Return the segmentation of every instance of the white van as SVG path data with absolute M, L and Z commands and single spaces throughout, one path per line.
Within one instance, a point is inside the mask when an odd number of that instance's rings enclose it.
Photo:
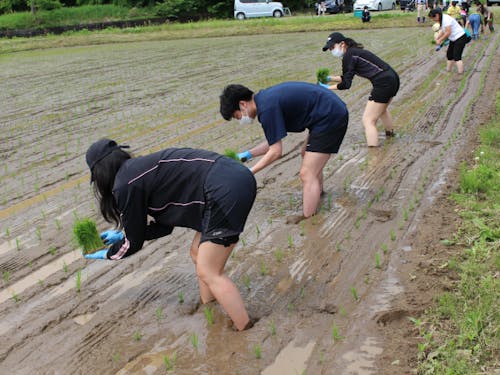
M 234 17 L 239 20 L 243 20 L 247 18 L 256 17 L 274 17 L 278 18 L 283 16 L 285 13 L 283 5 L 281 2 L 277 2 L 266 0 L 234 0 Z

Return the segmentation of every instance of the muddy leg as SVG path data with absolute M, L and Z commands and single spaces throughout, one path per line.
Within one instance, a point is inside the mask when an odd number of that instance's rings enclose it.
M 198 280 L 201 302 L 201 303 L 206 304 L 216 299 L 211 292 L 207 284 L 198 276 Z M 197 232 L 194 237 L 191 245 L 190 254 L 194 264 L 197 269 L 197 260 L 199 248 L 201 233 Z
M 315 152 L 307 152 L 306 150 L 303 160 L 300 172 L 300 176 L 303 184 L 303 213 L 305 217 L 309 217 L 316 213 L 319 203 L 322 190 L 322 172 L 325 165 L 330 158 L 330 154 L 319 153 Z
M 234 284 L 224 273 L 224 267 L 229 256 L 235 245 L 233 244 L 227 247 L 210 242 L 204 242 L 199 246 L 196 269 L 198 277 L 207 285 L 211 293 L 217 300 L 232 320 L 238 330 L 243 330 L 250 321 L 241 296 L 238 290 Z
M 388 105 L 387 103 L 379 103 L 369 100 L 365 108 L 362 120 L 365 130 L 365 134 L 368 147 L 374 147 L 378 146 L 378 132 L 376 126 L 378 120 L 386 110 Z

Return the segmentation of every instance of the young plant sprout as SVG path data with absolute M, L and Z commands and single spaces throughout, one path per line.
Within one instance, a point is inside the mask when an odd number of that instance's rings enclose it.
M 339 341 L 343 338 L 342 337 L 339 332 L 339 328 L 337 327 L 335 323 L 333 323 L 332 328 L 332 337 L 334 340 L 335 341 Z
M 357 294 L 357 289 L 355 287 L 351 287 L 351 293 L 352 295 L 356 302 L 357 301 L 359 300 L 358 292 Z
M 213 309 L 208 307 L 205 307 L 203 311 L 208 324 L 209 326 L 213 325 L 214 321 L 213 313 Z
M 384 242 L 381 246 L 381 248 L 384 254 L 386 254 L 388 251 L 388 244 L 387 246 Z
M 267 267 L 265 262 L 263 261 L 261 264 L 261 275 L 263 276 L 267 275 L 268 272 Z
M 260 345 L 258 344 L 256 344 L 253 349 L 254 349 L 254 353 L 257 360 L 258 359 L 262 358 L 262 350 Z
M 397 240 L 396 239 L 396 235 L 393 229 L 391 229 L 390 234 L 390 239 L 393 241 Z
M 15 303 L 17 303 L 21 300 L 20 299 L 17 294 L 13 291 L 12 294 L 12 299 L 13 299 Z
M 271 335 L 274 336 L 276 333 L 276 329 L 275 325 L 274 320 L 271 320 L 270 327 L 271 331 Z
M 163 319 L 163 311 L 161 307 L 158 307 L 155 311 L 155 315 L 157 320 L 159 321 Z
M 193 347 L 197 350 L 198 350 L 198 335 L 196 333 L 192 333 L 190 336 L 190 341 Z
M 328 79 L 327 78 L 330 74 L 330 70 L 327 68 L 321 68 L 317 70 L 316 75 L 317 81 L 324 84 L 328 83 Z
M 288 234 L 287 238 L 288 242 L 288 247 L 291 248 L 293 247 L 293 239 L 291 235 L 292 234 Z
M 274 253 L 276 260 L 279 263 L 281 263 L 283 259 L 284 255 L 284 254 L 283 250 L 279 249 L 277 249 Z
M 237 161 L 240 161 L 240 159 L 239 159 L 236 151 L 231 149 L 225 149 L 224 154 L 224 155 Z
M 251 281 L 249 276 L 246 274 L 244 277 L 244 281 L 243 279 L 244 284 L 248 291 L 249 289 L 250 291 L 250 285 Z
M 381 263 L 380 254 L 377 252 L 375 255 L 375 267 L 378 269 L 382 268 L 381 267 Z
M 101 239 L 99 234 L 97 230 L 95 222 L 93 220 L 86 218 L 80 219 L 82 220 L 77 219 L 74 225 L 73 230 L 74 237 L 77 243 L 82 250 L 83 254 L 88 254 L 104 248 L 105 246 Z
M 141 340 L 143 336 L 139 331 L 135 331 L 133 334 L 133 337 L 134 341 L 139 341 Z
M 2 273 L 2 277 L 5 282 L 7 283 L 9 281 L 10 277 L 10 272 L 8 271 L 3 271 Z
M 78 294 L 81 290 L 81 270 L 78 270 L 76 274 L 76 290 Z
M 178 300 L 179 304 L 182 304 L 184 301 L 184 296 L 182 291 L 179 291 L 178 294 Z

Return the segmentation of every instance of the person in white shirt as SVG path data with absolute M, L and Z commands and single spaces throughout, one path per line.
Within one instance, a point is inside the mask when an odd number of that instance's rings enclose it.
M 439 23 L 442 31 L 439 35 L 436 41 L 437 45 L 439 45 L 447 39 L 450 41 L 448 46 L 447 55 L 447 63 L 446 70 L 451 71 L 453 65 L 456 64 L 458 74 L 463 74 L 464 70 L 464 67 L 462 59 L 462 55 L 465 45 L 468 41 L 464 30 L 460 24 L 452 17 L 443 13 L 441 9 L 437 8 L 432 10 L 428 13 L 430 18 Z

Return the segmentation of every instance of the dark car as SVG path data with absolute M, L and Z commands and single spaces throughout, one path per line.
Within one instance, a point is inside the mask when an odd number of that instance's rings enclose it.
M 345 9 L 344 8 L 343 0 L 327 0 L 322 2 L 326 3 L 325 4 L 326 8 L 326 13 L 332 14 L 336 14 L 341 12 Z M 317 1 L 315 4 L 315 9 L 316 15 L 318 12 L 318 8 L 319 4 Z

